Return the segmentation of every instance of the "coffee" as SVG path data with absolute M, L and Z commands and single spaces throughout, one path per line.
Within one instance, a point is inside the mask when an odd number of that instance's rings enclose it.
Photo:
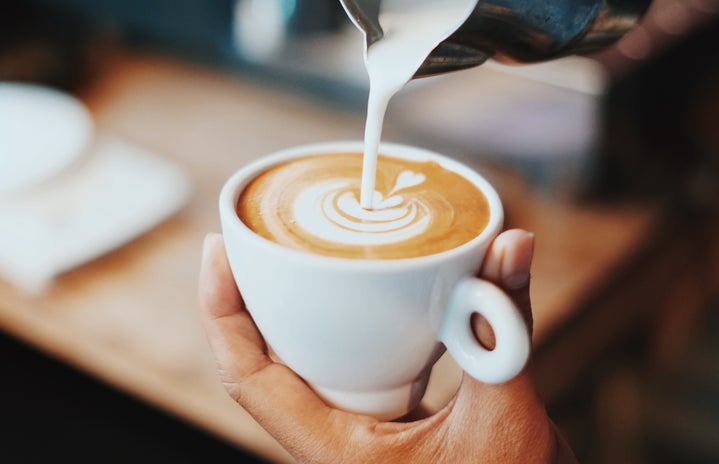
M 416 161 L 379 155 L 372 211 L 360 207 L 362 153 L 334 153 L 299 158 L 272 167 L 252 180 L 239 197 L 235 210 L 243 223 L 260 236 L 286 247 L 323 255 L 360 259 L 395 259 L 425 256 L 453 249 L 477 237 L 488 224 L 490 213 L 487 198 L 474 184 L 459 174 L 433 161 Z

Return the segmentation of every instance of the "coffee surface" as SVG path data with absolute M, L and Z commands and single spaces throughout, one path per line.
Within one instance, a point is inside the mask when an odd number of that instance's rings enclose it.
M 339 153 L 301 158 L 278 165 L 259 175 L 243 191 L 237 203 L 237 214 L 248 227 L 261 236 L 286 247 L 323 255 L 364 259 L 394 259 L 424 256 L 452 249 L 469 241 L 481 233 L 489 220 L 489 205 L 483 193 L 464 177 L 433 162 L 418 162 L 382 156 L 378 159 L 374 209 L 366 210 L 360 206 L 362 153 Z

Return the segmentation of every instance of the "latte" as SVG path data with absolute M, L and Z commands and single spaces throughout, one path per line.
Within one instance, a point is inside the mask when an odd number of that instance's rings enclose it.
M 323 255 L 360 259 L 393 259 L 419 257 L 453 249 L 477 237 L 487 225 L 490 213 L 487 199 L 475 185 L 457 173 L 433 161 L 414 161 L 384 156 L 378 158 L 376 180 L 372 209 L 363 209 L 360 204 L 362 153 L 337 153 L 303 157 L 274 166 L 251 181 L 241 194 L 236 206 L 237 213 L 242 222 L 260 236 L 286 247 Z

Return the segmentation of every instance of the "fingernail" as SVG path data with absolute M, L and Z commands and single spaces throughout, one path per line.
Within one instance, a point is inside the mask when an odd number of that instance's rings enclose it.
M 505 257 L 503 264 L 504 277 L 503 280 L 505 286 L 510 289 L 517 290 L 523 288 L 529 284 L 530 276 L 530 271 L 533 254 L 534 244 L 534 233 L 527 233 L 526 238 L 518 245 L 511 256 Z

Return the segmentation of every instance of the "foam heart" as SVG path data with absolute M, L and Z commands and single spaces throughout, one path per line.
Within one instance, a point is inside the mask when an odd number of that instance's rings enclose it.
M 390 193 L 393 193 L 397 191 L 418 185 L 424 182 L 426 178 L 424 174 L 418 173 L 410 170 L 406 170 L 401 172 L 398 176 L 394 187 Z

